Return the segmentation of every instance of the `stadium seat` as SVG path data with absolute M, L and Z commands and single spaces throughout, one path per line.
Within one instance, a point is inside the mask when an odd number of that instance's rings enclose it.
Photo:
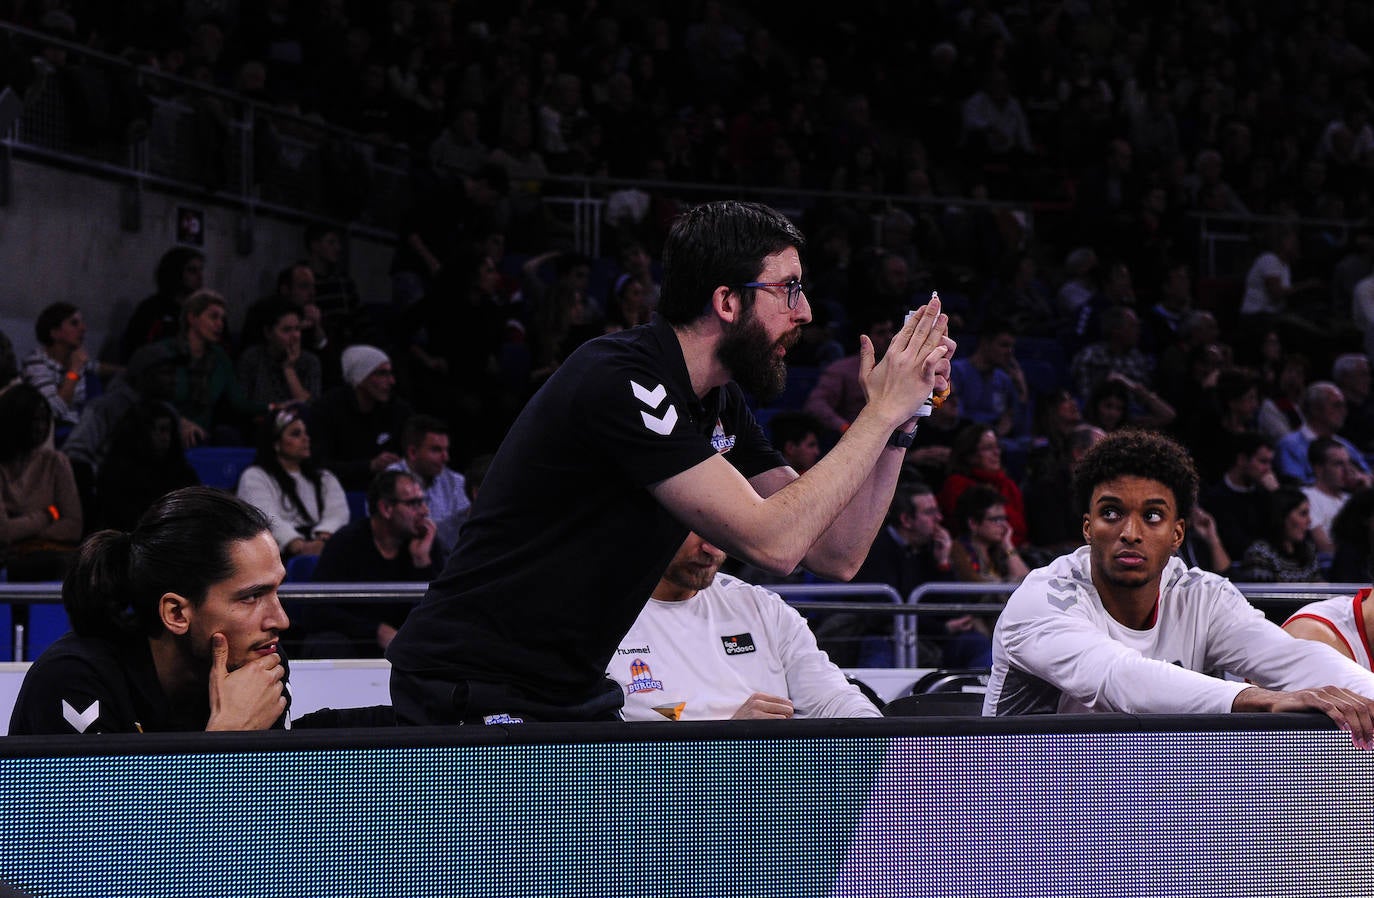
M 8 662 L 13 660 L 13 650 L 12 641 L 13 627 L 11 607 L 10 603 L 0 603 L 0 662 Z
M 854 686 L 871 702 L 878 708 L 882 709 L 885 704 L 877 692 L 872 687 L 862 680 L 850 674 L 846 674 L 845 679 L 849 684 Z
M 1018 360 L 1026 380 L 1027 387 L 1032 399 L 1048 395 L 1066 386 L 1068 382 L 1067 371 L 1061 362 L 1057 363 L 1049 360 L 1036 358 Z
M 945 693 L 960 693 L 981 695 L 986 692 L 991 671 L 983 667 L 982 669 L 941 669 L 930 672 L 915 683 L 912 688 L 912 694 Z
M 889 717 L 922 716 L 958 717 L 969 716 L 981 716 L 984 696 L 976 693 L 941 692 L 935 693 L 914 694 L 897 698 L 882 707 L 883 715 Z
M 1018 336 L 1015 345 L 1015 355 L 1019 363 L 1024 367 L 1028 360 L 1044 361 L 1061 365 L 1065 364 L 1065 352 L 1063 344 L 1057 338 L 1047 337 Z
M 319 555 L 297 555 L 289 559 L 285 566 L 286 571 L 285 582 L 292 583 L 306 583 L 311 582 L 319 560 Z
M 251 447 L 227 447 L 210 446 L 188 448 L 185 453 L 186 458 L 204 485 L 232 491 L 236 489 L 238 480 L 243 470 L 252 464 L 256 451 Z
M 62 604 L 37 603 L 29 605 L 29 621 L 26 633 L 26 656 L 23 660 L 33 661 L 49 646 L 70 629 L 70 623 Z
M 350 520 L 358 520 L 368 516 L 367 497 L 366 491 L 349 491 L 345 493 L 350 515 Z

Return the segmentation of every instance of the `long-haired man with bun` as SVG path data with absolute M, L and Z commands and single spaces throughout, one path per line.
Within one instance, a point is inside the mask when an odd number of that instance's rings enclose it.
M 278 649 L 279 637 L 290 624 L 276 593 L 285 573 L 267 520 L 258 510 L 227 493 L 203 487 L 189 487 L 168 493 L 145 512 L 132 532 L 108 530 L 95 533 L 82 544 L 77 563 L 63 584 L 63 602 L 74 629 L 54 642 L 32 665 L 24 680 L 10 720 L 10 735 L 218 730 L 259 730 L 288 727 L 288 668 Z

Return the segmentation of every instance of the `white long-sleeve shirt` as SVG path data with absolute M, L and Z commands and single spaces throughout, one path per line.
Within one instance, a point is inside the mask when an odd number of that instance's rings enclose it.
M 302 534 L 297 528 L 313 518 L 315 510 L 319 508 L 319 518 L 310 529 L 311 535 L 321 532 L 335 533 L 349 522 L 350 514 L 345 493 L 335 475 L 325 469 L 321 471 L 322 502 L 317 502 L 316 490 L 312 483 L 299 472 L 289 473 L 296 486 L 297 494 L 311 513 L 309 518 L 293 504 L 291 508 L 286 508 L 284 493 L 271 475 L 255 464 L 243 471 L 236 490 L 237 496 L 260 510 L 268 517 L 271 531 L 281 550 Z
M 1135 630 L 1118 623 L 1104 608 L 1090 577 L 1090 548 L 1085 546 L 1031 573 L 1011 597 L 994 631 L 993 667 L 983 711 L 985 715 L 1104 712 L 1153 713 L 1226 713 L 1249 683 L 1224 680 L 1221 675 L 1229 672 L 1266 688 L 1292 690 L 1337 684 L 1374 698 L 1374 675 L 1322 644 L 1294 638 L 1265 619 L 1228 580 L 1170 559 L 1162 574 L 1158 612 L 1150 630 Z
M 787 698 L 793 703 L 796 717 L 877 717 L 881 714 L 820 648 L 803 617 L 773 592 L 718 573 L 711 586 L 682 601 L 649 600 L 608 665 L 608 673 L 626 693 L 623 717 L 631 721 L 728 719 L 755 692 Z

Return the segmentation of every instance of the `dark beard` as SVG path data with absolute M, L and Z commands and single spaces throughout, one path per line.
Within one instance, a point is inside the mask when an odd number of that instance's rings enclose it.
M 784 360 L 774 356 L 773 351 L 777 343 L 770 340 L 763 326 L 750 311 L 742 322 L 730 328 L 717 348 L 716 357 L 729 371 L 739 386 L 761 403 L 765 403 L 782 394 L 787 382 L 787 368 Z M 795 344 L 799 331 L 793 331 L 784 336 L 779 342 L 788 347 Z
M 698 592 L 710 586 L 714 579 L 718 566 L 704 569 L 696 565 L 689 566 L 685 565 L 680 567 L 670 565 L 669 569 L 664 574 L 662 579 L 679 588 Z

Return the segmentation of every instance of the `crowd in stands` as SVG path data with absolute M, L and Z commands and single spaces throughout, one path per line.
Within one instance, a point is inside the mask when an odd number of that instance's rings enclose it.
M 32 350 L 24 333 L 0 342 L 0 377 L 30 383 L 49 411 L 9 390 L 3 475 L 10 579 L 25 552 L 69 553 L 82 533 L 107 525 L 128 527 L 135 508 L 192 479 L 184 451 L 199 444 L 258 446 L 239 493 L 276 514 L 282 556 L 320 555 L 350 527 L 384 559 L 426 570 L 454 540 L 474 484 L 452 478 L 492 451 L 529 395 L 586 339 L 646 321 L 658 298 L 656 254 L 671 216 L 688 202 L 670 181 L 830 191 L 790 197 L 809 242 L 807 294 L 815 319 L 788 358 L 803 389 L 768 411 L 809 411 L 809 424 L 774 416 L 769 432 L 801 453 L 833 445 L 861 405 L 856 337 L 869 333 L 880 356 L 903 312 L 939 289 L 961 341 L 952 397 L 923 422 L 907 462 L 923 493 L 899 492 L 884 539 L 934 555 L 920 569 L 963 580 L 1012 579 L 1081 541 L 1081 525 L 1059 505 L 1076 461 L 1100 434 L 1131 426 L 1170 432 L 1191 450 L 1205 487 L 1187 550 L 1200 565 L 1247 581 L 1369 576 L 1368 454 L 1374 453 L 1374 408 L 1367 351 L 1374 342 L 1374 229 L 1335 226 L 1370 216 L 1374 141 L 1367 87 L 1374 20 L 1361 4 L 987 3 L 918 6 L 902 28 L 870 28 L 843 17 L 812 21 L 779 4 L 692 3 L 670 10 L 625 3 L 456 5 L 448 2 L 39 3 L 9 0 L 0 18 L 262 103 L 357 131 L 411 171 L 417 200 L 399 224 L 388 296 L 363 296 L 350 275 L 346 226 L 312 225 L 270 297 L 223 297 L 214 291 L 217 260 L 181 246 L 148 263 L 156 288 L 127 321 L 117 358 L 92 359 L 78 307 L 57 301 L 37 317 Z M 540 198 L 549 176 L 646 178 L 647 205 L 621 218 L 606 259 L 574 254 Z M 1199 227 L 1191 213 L 1275 217 L 1226 224 L 1256 241 L 1238 271 L 1199 272 Z M 21 90 L 75 62 L 58 48 L 13 36 L 3 79 Z M 978 659 L 987 621 L 951 620 L 951 657 Z M 369 518 L 343 515 L 340 493 L 368 493 Z M 429 527 L 403 520 L 425 494 Z M 882 577 L 906 595 L 912 577 Z

